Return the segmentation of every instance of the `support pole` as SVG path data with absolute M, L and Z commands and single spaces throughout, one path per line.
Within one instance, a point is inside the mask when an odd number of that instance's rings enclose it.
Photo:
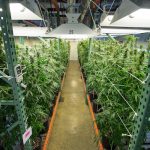
M 24 99 L 21 90 L 20 83 L 18 83 L 16 82 L 15 71 L 14 69 L 17 64 L 17 60 L 15 46 L 13 35 L 13 32 L 11 18 L 9 6 L 9 0 L 0 0 L 0 22 L 2 33 L 3 40 L 6 54 L 6 58 L 8 67 L 9 75 L 9 76 L 13 78 L 10 80 L 12 87 L 14 99 L 14 102 L 17 114 L 18 119 L 18 123 L 20 127 L 20 136 L 22 140 L 22 135 L 24 134 L 28 127 L 27 124 L 27 120 L 24 103 Z M 29 139 L 24 146 L 24 150 L 32 150 L 32 149 L 30 141 Z
M 150 59 L 149 57 L 148 72 L 148 76 L 142 91 L 143 91 L 142 94 L 138 109 L 138 113 L 133 129 L 132 137 L 129 145 L 129 150 L 141 150 L 142 148 L 141 146 L 143 145 L 145 137 L 146 137 L 146 131 L 149 126 L 150 120 Z
M 89 50 L 88 59 L 90 59 L 90 55 L 93 49 L 93 38 L 90 38 L 89 41 Z

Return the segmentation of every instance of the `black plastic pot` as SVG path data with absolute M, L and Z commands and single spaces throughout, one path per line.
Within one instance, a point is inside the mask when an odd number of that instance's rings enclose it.
M 56 103 L 56 95 L 52 101 L 53 105 L 53 107 L 54 107 Z
M 99 104 L 94 100 L 93 101 L 93 112 L 96 113 L 102 112 L 102 106 Z
M 89 94 L 91 102 L 94 102 L 92 101 L 98 98 L 98 95 L 94 92 L 90 92 L 87 94 Z
M 0 150 L 4 150 L 4 147 L 0 145 Z
M 38 136 L 34 142 L 33 146 L 33 150 L 41 150 L 41 138 L 39 137 Z
M 40 134 L 43 134 L 47 132 L 49 127 L 49 122 L 50 118 L 49 118 L 45 119 L 45 121 L 43 123 L 44 128 L 40 131 Z
M 49 116 L 51 117 L 52 116 L 54 107 L 52 106 L 50 107 Z
M 103 147 L 107 150 L 115 150 L 116 146 L 114 145 L 113 145 L 112 149 L 110 143 L 109 142 L 109 138 L 107 137 L 102 137 L 102 141 Z
M 61 75 L 61 80 L 63 80 L 64 74 Z
M 84 80 L 86 84 L 87 78 L 84 74 Z
M 54 107 L 56 103 L 56 99 L 60 90 L 59 88 L 54 94 L 55 95 L 52 101 L 53 105 L 53 107 Z

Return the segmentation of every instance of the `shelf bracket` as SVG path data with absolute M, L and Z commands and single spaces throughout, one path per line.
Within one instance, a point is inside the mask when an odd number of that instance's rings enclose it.
M 0 71 L 0 79 L 1 79 L 10 85 L 12 85 L 11 82 L 11 80 L 12 78 L 4 73 L 5 72 Z
M 3 105 L 5 105 L 14 106 L 15 104 L 14 100 L 0 100 L 0 106 Z
M 0 136 L 1 137 L 2 137 L 6 134 L 8 134 L 6 133 L 9 132 L 19 125 L 19 122 L 18 121 L 14 123 L 7 129 L 6 130 L 7 132 L 5 132 L 1 133 Z

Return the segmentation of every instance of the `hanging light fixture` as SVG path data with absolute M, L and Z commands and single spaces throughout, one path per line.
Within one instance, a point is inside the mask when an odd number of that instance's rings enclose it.
M 38 6 L 36 2 L 34 1 L 29 0 L 15 1 L 11 0 L 9 6 L 10 4 L 10 8 L 11 16 L 12 20 L 42 20 L 41 14 Z
M 150 21 L 149 17 L 150 13 L 150 0 L 123 0 L 119 8 L 117 9 L 111 22 L 111 26 L 116 26 L 123 27 L 121 26 L 127 27 L 144 28 L 150 28 Z
M 101 14 L 101 18 L 100 25 L 103 26 L 110 26 L 110 24 L 112 20 L 114 15 L 107 14 L 106 12 L 103 12 L 102 16 Z
M 80 14 L 73 13 L 69 13 L 67 14 L 66 14 L 68 19 L 68 23 L 60 25 L 60 26 L 55 29 L 50 33 L 48 34 L 52 37 L 60 38 L 69 39 L 83 39 L 92 37 L 96 36 L 96 32 L 95 32 L 91 29 L 85 25 L 81 23 L 78 23 L 78 20 L 77 20 Z

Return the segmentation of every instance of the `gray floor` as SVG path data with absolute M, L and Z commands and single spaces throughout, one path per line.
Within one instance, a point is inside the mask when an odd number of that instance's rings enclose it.
M 94 131 L 93 124 L 88 107 L 85 103 L 85 98 L 82 80 L 81 81 L 79 65 L 77 61 L 70 61 L 69 67 L 67 72 L 65 81 L 64 86 L 62 92 L 62 96 L 64 101 L 59 103 L 55 120 L 51 137 L 50 137 L 48 146 L 48 150 L 98 150 L 95 140 L 95 136 Z

